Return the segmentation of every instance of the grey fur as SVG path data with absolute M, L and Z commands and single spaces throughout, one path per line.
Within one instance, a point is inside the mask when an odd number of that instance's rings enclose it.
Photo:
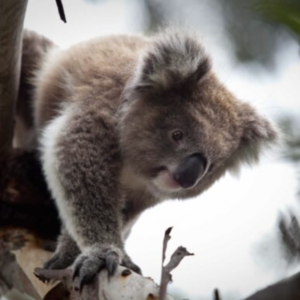
M 66 230 L 54 258 L 45 265 L 49 268 L 62 268 L 74 260 L 77 252 L 81 251 L 74 264 L 74 275 L 80 277 L 82 285 L 89 283 L 100 269 L 106 267 L 112 275 L 119 263 L 136 271 L 140 271 L 124 250 L 124 242 L 133 223 L 144 210 L 166 199 L 182 199 L 196 196 L 208 188 L 228 170 L 236 169 L 243 162 L 254 163 L 263 146 L 271 144 L 276 138 L 276 132 L 266 119 L 258 115 L 250 105 L 240 102 L 218 81 L 211 68 L 209 58 L 195 37 L 178 32 L 166 32 L 150 38 L 130 36 L 116 36 L 98 39 L 75 46 L 52 57 L 47 57 L 35 76 L 34 97 L 34 121 L 41 147 L 41 156 L 48 185 L 56 202 Z M 198 159 L 204 158 L 202 174 L 191 188 L 181 188 L 171 175 L 185 159 L 196 154 Z M 184 134 L 182 140 L 175 142 L 171 135 L 178 129 Z

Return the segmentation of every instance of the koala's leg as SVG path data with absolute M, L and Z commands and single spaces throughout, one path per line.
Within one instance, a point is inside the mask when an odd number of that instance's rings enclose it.
M 126 254 L 124 250 L 120 232 L 121 222 L 121 203 L 118 186 L 118 178 L 120 163 L 118 144 L 115 129 L 115 125 L 108 117 L 96 112 L 95 107 L 91 108 L 85 107 L 80 109 L 69 108 L 60 116 L 55 119 L 46 127 L 42 141 L 43 166 L 49 187 L 57 204 L 60 215 L 63 220 L 67 230 L 78 245 L 82 253 L 76 260 L 74 266 L 74 276 L 80 276 L 81 286 L 93 280 L 94 276 L 103 268 L 107 268 L 110 275 L 114 274 L 117 267 L 120 263 L 139 271 L 138 267 L 134 265 Z
M 46 269 L 63 269 L 73 264 L 73 263 L 80 253 L 81 253 L 79 248 L 76 243 L 69 234 L 66 229 L 62 229 L 61 235 L 60 236 L 58 240 L 58 244 L 55 252 L 51 259 L 47 261 L 44 265 L 45 270 Z

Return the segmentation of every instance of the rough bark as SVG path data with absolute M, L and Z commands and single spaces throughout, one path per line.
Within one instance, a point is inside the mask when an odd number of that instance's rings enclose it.
M 32 280 L 24 271 L 26 268 L 24 269 L 21 267 L 16 258 L 16 252 L 20 249 L 25 249 L 24 246 L 27 240 L 34 240 L 33 236 L 29 235 L 26 231 L 14 230 L 0 230 L 0 296 L 4 294 L 12 288 L 16 289 L 22 293 L 25 293 L 30 296 L 37 300 L 41 300 L 42 299 L 35 287 Z M 30 261 L 27 257 L 23 264 L 29 265 Z M 40 258 L 38 257 L 33 260 L 37 260 Z
M 4 0 L 0 2 L 0 85 L 0 159 L 6 158 L 10 151 L 12 142 L 14 125 L 14 115 L 17 96 L 18 92 L 20 73 L 20 64 L 22 40 L 22 34 L 24 19 L 28 0 Z

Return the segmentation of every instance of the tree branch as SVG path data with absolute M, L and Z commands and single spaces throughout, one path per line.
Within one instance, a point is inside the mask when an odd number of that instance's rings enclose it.
M 166 266 L 163 265 L 165 260 L 168 242 L 171 238 L 170 234 L 172 230 L 172 226 L 165 231 L 165 233 L 163 242 L 162 261 L 162 265 L 161 278 L 159 294 L 159 300 L 163 300 L 167 299 L 167 288 L 168 284 L 172 281 L 172 276 L 170 272 L 176 268 L 184 257 L 194 255 L 194 254 L 188 252 L 187 249 L 181 246 L 177 248 L 175 252 L 173 253 L 169 262 Z
M 45 295 L 44 300 L 50 300 L 52 294 L 66 295 L 66 299 L 83 300 L 104 300 L 108 299 L 113 300 L 129 299 L 134 300 L 143 300 L 158 299 L 159 288 L 152 279 L 140 275 L 126 268 L 119 266 L 114 276 L 109 277 L 106 270 L 102 270 L 97 277 L 94 283 L 85 286 L 82 292 L 80 292 L 78 279 L 72 280 L 72 269 L 68 268 L 63 270 L 47 270 L 39 268 L 34 269 L 35 275 L 41 280 L 45 282 L 58 281 L 62 281 Z M 167 295 L 166 300 L 172 300 L 174 299 Z
M 0 2 L 0 85 L 0 160 L 3 160 L 9 153 L 12 144 L 14 125 L 14 118 L 15 106 L 17 98 L 19 85 L 20 71 L 22 38 L 23 24 L 28 0 L 4 0 Z

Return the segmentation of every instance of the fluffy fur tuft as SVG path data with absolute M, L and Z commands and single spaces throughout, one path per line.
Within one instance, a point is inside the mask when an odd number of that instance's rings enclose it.
M 164 92 L 167 92 L 171 90 L 182 91 L 187 89 L 191 90 L 199 80 L 200 80 L 210 71 L 210 62 L 203 48 L 196 39 L 192 36 L 173 31 L 174 32 L 165 32 L 156 37 L 151 48 L 141 57 L 142 61 L 139 65 L 136 77 L 136 87 L 141 90 L 146 89 L 151 89 Z
M 242 133 L 240 143 L 235 153 L 234 152 L 230 161 L 231 167 L 231 171 L 235 174 L 239 174 L 241 164 L 245 164 L 252 165 L 258 162 L 262 151 L 274 145 L 274 143 L 278 141 L 278 132 L 279 131 L 275 130 L 274 124 L 272 124 L 266 119 L 257 114 L 257 113 L 248 103 L 243 103 L 241 106 L 241 111 Z

